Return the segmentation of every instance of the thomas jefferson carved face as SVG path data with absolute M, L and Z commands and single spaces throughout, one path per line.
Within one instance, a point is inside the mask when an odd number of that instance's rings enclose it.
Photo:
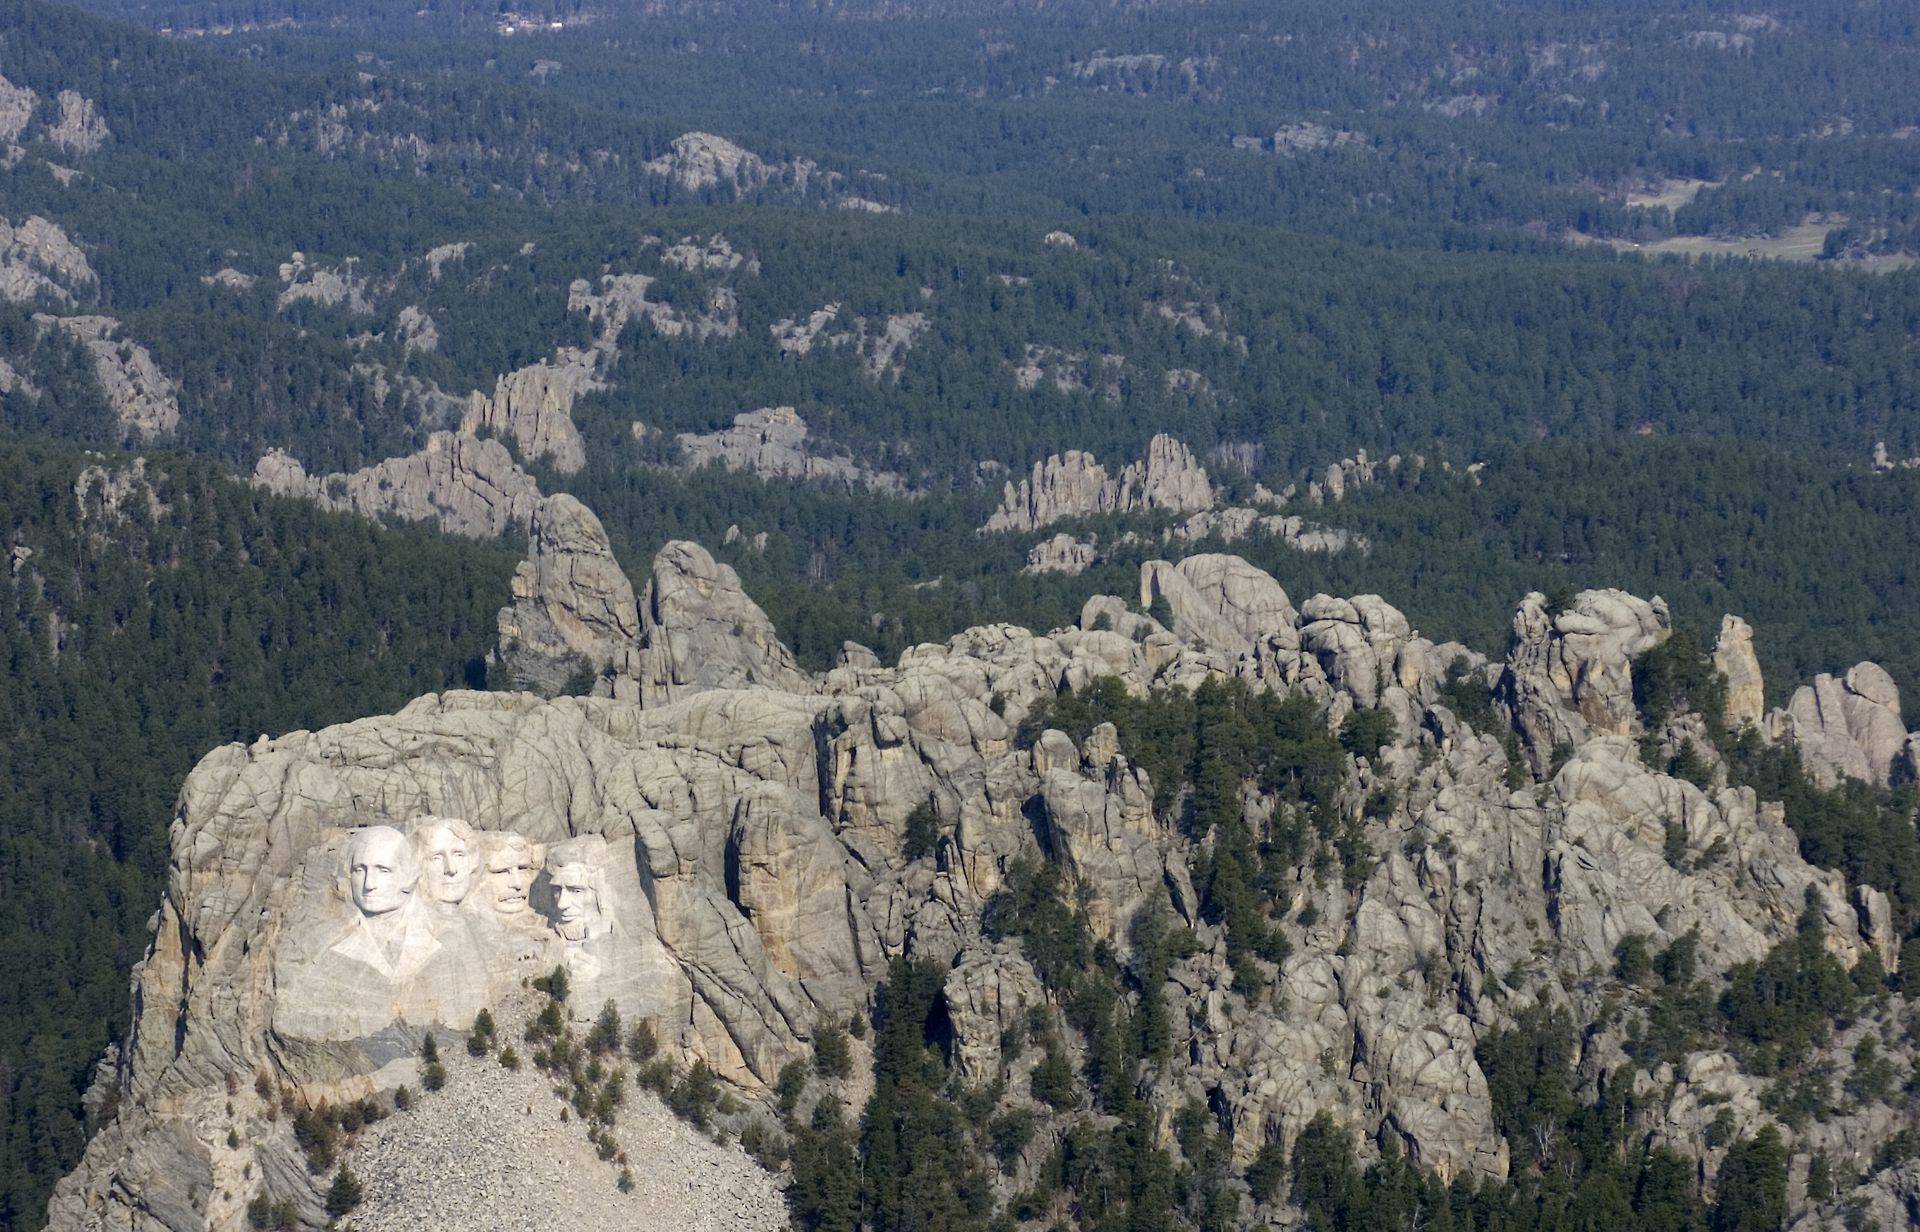
M 603 908 L 594 870 L 585 863 L 569 863 L 556 866 L 549 872 L 557 930 L 565 940 L 582 941 L 601 930 Z
M 422 866 L 423 882 L 429 896 L 439 903 L 457 904 L 464 900 L 471 888 L 479 863 L 477 845 L 472 830 L 461 821 L 435 820 L 419 828 L 416 835 Z
M 383 915 L 406 905 L 419 878 L 419 868 L 410 841 L 399 831 L 389 826 L 374 826 L 355 831 L 349 843 L 349 876 L 352 900 L 365 916 Z
M 485 900 L 489 908 L 499 915 L 512 917 L 526 914 L 529 909 L 529 893 L 538 871 L 540 855 L 534 844 L 517 834 L 511 834 L 497 840 L 489 851 L 486 861 L 487 874 Z

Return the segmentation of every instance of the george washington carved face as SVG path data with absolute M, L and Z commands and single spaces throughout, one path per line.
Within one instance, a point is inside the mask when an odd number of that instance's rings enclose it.
M 351 896 L 357 908 L 366 916 L 384 915 L 407 904 L 419 879 L 419 867 L 410 841 L 399 831 L 389 826 L 373 826 L 356 831 L 349 841 L 349 876 Z

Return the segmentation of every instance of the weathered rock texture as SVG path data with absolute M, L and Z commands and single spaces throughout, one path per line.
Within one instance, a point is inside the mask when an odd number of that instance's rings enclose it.
M 72 90 L 62 90 L 57 94 L 58 118 L 48 126 L 47 139 L 69 154 L 83 155 L 95 153 L 109 138 L 110 132 L 95 102 Z
M 374 311 L 374 291 L 366 278 L 358 272 L 356 259 L 349 259 L 338 267 L 310 264 L 303 254 L 295 251 L 287 262 L 281 264 L 278 271 L 283 288 L 278 297 L 278 306 L 283 309 L 299 303 L 315 303 L 329 307 L 343 307 L 350 312 L 365 314 Z
M 1063 519 L 1100 514 L 1158 510 L 1193 514 L 1213 507 L 1216 494 L 1205 470 L 1184 444 L 1164 434 L 1153 437 L 1145 459 L 1126 465 L 1113 475 L 1089 453 L 1077 450 L 1053 456 L 1035 464 L 1031 476 L 1018 484 L 1006 483 L 1001 504 L 985 525 L 985 531 L 1034 531 Z
M 1763 720 L 1765 699 L 1764 682 L 1753 643 L 1753 630 L 1748 623 L 1735 615 L 1724 615 L 1714 652 L 1714 666 L 1726 680 L 1726 702 L 1723 718 L 1728 727 L 1735 729 L 1759 725 Z
M 625 668 L 638 645 L 642 630 L 633 588 L 615 558 L 600 520 L 575 498 L 561 493 L 538 502 L 530 524 L 528 557 L 517 568 L 512 584 L 512 602 L 499 613 L 499 661 L 515 686 L 548 695 L 556 694 L 575 672 Z
M 628 643 L 632 700 L 457 692 L 420 698 L 397 714 L 213 751 L 181 792 L 166 891 L 148 955 L 136 970 L 134 1031 L 115 1077 L 121 1108 L 53 1200 L 54 1229 L 237 1229 L 237 1174 L 318 1214 L 283 1118 L 225 1144 L 229 1075 L 245 1093 L 257 1071 L 304 1100 L 392 1083 L 404 1058 L 372 1041 L 293 1041 L 275 1031 L 274 951 L 300 934 L 295 901 L 356 831 L 424 813 L 548 844 L 547 875 L 594 893 L 569 946 L 650 945 L 644 965 L 583 965 L 583 977 L 643 969 L 630 988 L 676 1056 L 702 1059 L 751 1100 L 807 1045 L 816 1023 L 864 1009 L 894 956 L 942 962 L 955 1065 L 978 1087 L 1035 1063 L 1002 1055 L 998 1040 L 1045 993 L 1018 946 L 984 936 L 980 914 L 1016 860 L 1052 861 L 1097 938 L 1128 954 L 1133 920 L 1151 905 L 1193 932 L 1194 949 L 1169 970 L 1170 1060 L 1143 1087 L 1160 1125 L 1191 1099 L 1214 1109 L 1240 1164 L 1327 1112 L 1366 1146 L 1386 1139 L 1438 1176 L 1504 1177 L 1510 1160 L 1475 1044 L 1537 1005 L 1595 1024 L 1568 1075 L 1586 1101 L 1618 1076 L 1634 1086 L 1638 1132 L 1716 1169 L 1727 1115 L 1744 1135 L 1772 1119 L 1728 1055 L 1706 1050 L 1642 1073 L 1624 1052 L 1634 1015 L 1612 973 L 1621 941 L 1637 935 L 1652 952 L 1692 935 L 1703 979 L 1764 955 L 1812 911 L 1839 961 L 1899 960 L 1885 897 L 1804 863 L 1780 810 L 1745 789 L 1705 790 L 1642 765 L 1633 736 L 1632 657 L 1667 636 L 1664 608 L 1616 591 L 1588 591 L 1555 613 L 1536 595 L 1522 603 L 1499 692 L 1532 756 L 1552 750 L 1555 773 L 1511 776 L 1501 731 L 1476 731 L 1440 703 L 1448 667 L 1492 668 L 1460 647 L 1433 644 L 1381 597 L 1314 595 L 1296 608 L 1277 581 L 1233 555 L 1144 565 L 1138 598 L 1172 626 L 1112 595 L 1089 598 L 1078 625 L 1044 634 L 993 624 L 909 650 L 890 668 L 856 645 L 822 678 L 801 673 L 730 571 L 691 543 L 665 546 L 634 611 L 583 509 L 543 505 L 511 619 L 545 619 L 568 646 Z M 1192 870 L 1205 860 L 1107 724 L 1077 740 L 1056 729 L 1015 737 L 1042 701 L 1111 676 L 1133 693 L 1223 679 L 1306 696 L 1332 724 L 1358 708 L 1386 711 L 1396 735 L 1344 764 L 1335 821 L 1363 833 L 1374 861 L 1330 876 L 1308 853 L 1270 888 L 1290 949 L 1252 993 L 1227 960 L 1224 932 L 1202 916 Z M 1869 1158 L 1901 1122 L 1885 1109 L 1785 1137 L 1800 1160 L 1818 1145 Z M 998 1184 L 1023 1188 L 1067 1125 L 1009 1083 L 1007 1101 L 1036 1112 L 1035 1156 Z M 930 803 L 938 824 L 932 852 L 906 856 L 907 816 Z M 1292 806 L 1250 783 L 1249 817 Z
M 843 318 L 843 310 L 839 304 L 828 304 L 810 314 L 805 320 L 785 317 L 769 327 L 776 344 L 785 355 L 805 356 L 817 348 L 850 347 L 858 353 L 867 375 L 877 380 L 886 375 L 898 376 L 903 369 L 905 355 L 931 324 L 922 311 L 891 315 L 881 322 L 858 316 Z
M 1890 676 L 1876 664 L 1863 661 L 1838 678 L 1823 673 L 1810 685 L 1797 688 L 1785 709 L 1773 711 L 1766 720 L 1771 736 L 1795 742 L 1814 779 L 1830 787 L 1844 777 L 1886 786 L 1898 765 L 1906 761 L 1907 734 L 1902 719 L 1898 690 Z
M 762 408 L 736 415 L 731 428 L 703 434 L 683 433 L 676 437 L 685 469 L 714 465 L 771 478 L 786 478 L 835 483 L 892 492 L 904 491 L 905 481 L 897 474 L 865 468 L 847 455 L 824 455 L 813 452 L 808 442 L 809 426 L 793 407 Z
M 596 358 L 592 353 L 564 347 L 554 361 L 543 361 L 498 377 L 492 394 L 472 393 L 461 426 L 462 433 L 510 439 L 527 458 L 546 458 L 559 472 L 575 473 L 585 466 L 585 443 L 573 421 L 571 412 L 580 395 L 603 387 L 596 375 Z
M 647 296 L 655 279 L 645 274 L 602 275 L 597 287 L 586 279 L 574 280 L 569 289 L 569 311 L 583 313 L 595 326 L 594 340 L 588 348 L 560 347 L 551 358 L 500 376 L 491 395 L 473 392 L 460 426 L 463 432 L 511 440 L 524 457 L 547 459 L 560 473 L 576 473 L 586 465 L 585 443 L 571 416 L 580 397 L 606 387 L 606 376 L 619 357 L 619 337 L 631 322 L 644 319 L 662 336 L 696 339 L 734 336 L 739 329 L 735 294 L 722 283 L 710 287 L 702 311 L 689 315 Z
M 759 189 L 776 180 L 803 193 L 818 171 L 817 164 L 803 158 L 775 164 L 721 136 L 697 131 L 683 134 L 671 141 L 668 151 L 644 164 L 646 169 L 693 193 L 724 187 L 743 193 Z
M 448 533 L 493 538 L 510 529 L 526 529 L 541 497 L 535 480 L 518 467 L 501 443 L 455 432 L 432 433 L 422 451 L 354 472 L 312 476 L 291 456 L 277 449 L 259 459 L 252 482 L 276 494 L 307 499 L 329 509 L 355 512 L 370 517 L 433 522 Z
M 1094 541 L 1077 539 L 1062 532 L 1036 544 L 1029 550 L 1024 572 L 1036 574 L 1052 573 L 1079 574 L 1098 561 L 1098 548 Z
M 15 303 L 43 302 L 55 305 L 73 304 L 76 294 L 88 291 L 97 285 L 97 278 L 84 253 L 59 226 L 40 216 L 32 216 L 15 226 L 0 217 L 0 297 Z
M 36 314 L 33 320 L 43 328 L 59 328 L 80 343 L 88 352 L 103 395 L 118 419 L 126 441 L 147 441 L 175 430 L 180 418 L 177 384 L 160 369 L 147 348 L 125 336 L 118 319 L 97 315 L 58 317 Z
M 0 143 L 13 143 L 22 136 L 32 121 L 39 101 L 38 93 L 29 88 L 17 85 L 0 75 Z
M 1550 610 L 1545 596 L 1536 592 L 1525 597 L 1514 619 L 1514 645 L 1502 696 L 1536 771 L 1546 768 L 1559 748 L 1573 749 L 1592 735 L 1634 735 L 1638 723 L 1631 678 L 1631 660 L 1667 639 L 1671 626 L 1666 606 L 1657 596 L 1650 602 L 1617 590 L 1582 591 L 1563 610 Z

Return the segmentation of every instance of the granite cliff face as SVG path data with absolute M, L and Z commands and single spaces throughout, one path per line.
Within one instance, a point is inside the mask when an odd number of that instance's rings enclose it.
M 1077 625 L 1042 634 L 994 624 L 909 650 L 891 667 L 851 644 L 831 672 L 803 674 L 730 571 L 693 543 L 668 543 L 636 595 L 589 510 L 560 496 L 529 507 L 530 553 L 501 619 L 503 663 L 584 662 L 598 668 L 596 698 L 457 692 L 420 698 L 397 714 L 215 750 L 191 773 L 179 801 L 166 894 L 134 982 L 135 1032 L 111 1079 L 120 1107 L 52 1201 L 54 1229 L 238 1229 L 235 1176 L 318 1215 L 317 1197 L 284 1124 L 260 1116 L 254 1080 L 299 1102 L 337 1099 L 410 1079 L 420 1031 L 469 1026 L 476 1002 L 561 954 L 684 1058 L 703 1060 L 747 1099 L 759 1099 L 823 1021 L 866 1009 L 890 959 L 903 954 L 942 962 L 955 1067 L 981 1084 L 1007 1069 L 1006 1029 L 1047 994 L 1017 944 L 986 936 L 981 912 L 1018 860 L 1053 863 L 1096 934 L 1124 956 L 1141 909 L 1160 903 L 1197 942 L 1168 972 L 1173 1059 L 1144 1088 L 1162 1128 L 1189 1098 L 1216 1108 L 1240 1163 L 1324 1112 L 1443 1176 L 1503 1177 L 1511 1164 L 1475 1043 L 1537 1005 L 1589 1022 L 1571 1078 L 1588 1098 L 1618 1074 L 1637 1092 L 1644 1132 L 1716 1169 L 1728 1116 L 1744 1134 L 1774 1119 L 1729 1055 L 1702 1051 L 1645 1072 L 1631 1062 L 1612 969 L 1626 938 L 1655 950 L 1691 936 L 1703 976 L 1761 957 L 1815 913 L 1826 949 L 1844 964 L 1900 961 L 1885 895 L 1804 863 L 1778 808 L 1743 788 L 1696 786 L 1641 763 L 1631 660 L 1667 635 L 1664 605 L 1612 591 L 1585 592 L 1552 613 L 1538 595 L 1522 602 L 1504 664 L 1423 637 L 1382 597 L 1312 595 L 1296 605 L 1276 580 L 1233 555 L 1147 563 L 1136 599 L 1090 597 Z M 1047 698 L 1112 677 L 1133 693 L 1219 680 L 1306 696 L 1334 724 L 1355 711 L 1385 712 L 1386 744 L 1342 766 L 1341 824 L 1360 828 L 1377 859 L 1343 878 L 1304 860 L 1274 892 L 1292 945 L 1263 994 L 1236 978 L 1221 929 L 1200 914 L 1194 839 L 1154 805 L 1154 783 L 1123 752 L 1113 727 L 1017 734 Z M 476 953 L 477 987 L 441 974 L 353 985 L 338 960 L 385 901 L 360 872 L 366 851 L 435 853 L 463 833 L 487 858 L 485 892 L 449 876 L 414 914 L 426 973 L 439 952 Z M 1865 1110 L 1788 1135 L 1798 1178 L 1815 1148 L 1860 1167 L 1898 1125 Z M 1477 730 L 1443 704 L 1441 686 L 1454 668 L 1497 687 L 1496 730 Z M 1065 1121 L 1015 1093 L 1039 1117 L 1039 1146 L 1001 1184 L 1023 1186 Z M 908 853 L 908 815 L 930 803 L 938 822 L 932 850 Z M 594 895 L 584 919 L 555 905 L 556 887 L 580 884 Z M 502 908 L 518 931 L 460 915 L 476 898 Z M 1250 784 L 1250 814 L 1287 806 Z M 1512 731 L 1534 769 L 1508 764 Z M 1873 701 L 1876 682 L 1859 672 L 1853 696 Z

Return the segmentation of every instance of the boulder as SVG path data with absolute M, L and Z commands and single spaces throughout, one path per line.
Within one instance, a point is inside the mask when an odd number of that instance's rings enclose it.
M 1769 736 L 1794 742 L 1809 772 L 1821 785 L 1831 787 L 1846 777 L 1877 785 L 1887 785 L 1906 753 L 1907 735 L 1901 715 L 1899 692 L 1890 676 L 1878 665 L 1865 661 L 1850 669 L 1842 678 L 1820 673 L 1810 685 L 1797 688 L 1786 707 L 1769 713 L 1766 722 Z

